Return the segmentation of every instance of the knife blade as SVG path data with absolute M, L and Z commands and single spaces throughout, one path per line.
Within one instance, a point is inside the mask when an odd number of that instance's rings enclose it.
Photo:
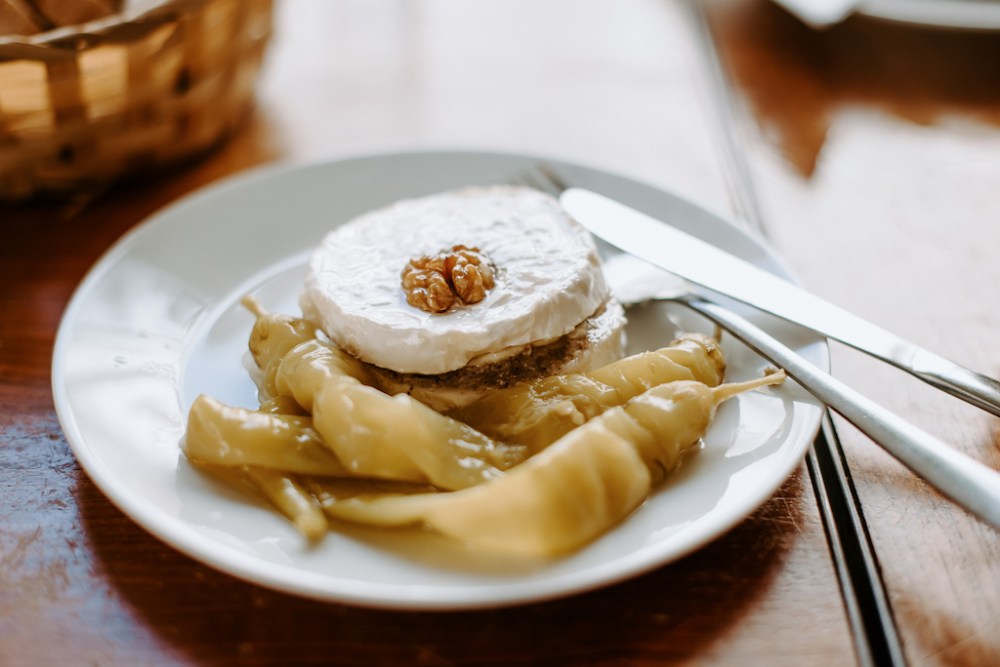
M 571 187 L 560 193 L 560 203 L 568 213 L 596 236 L 616 247 L 714 293 L 731 298 L 782 318 L 844 343 L 910 373 L 933 386 L 1000 417 L 1000 381 L 970 370 L 918 346 L 787 281 L 668 224 L 602 195 L 581 188 Z

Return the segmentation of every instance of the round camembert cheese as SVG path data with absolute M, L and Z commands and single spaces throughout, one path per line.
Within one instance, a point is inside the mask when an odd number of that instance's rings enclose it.
M 555 198 L 533 189 L 513 186 L 493 186 L 458 190 L 405 201 L 360 216 L 328 233 L 310 259 L 301 305 L 304 315 L 319 325 L 335 344 L 363 361 L 400 373 L 439 374 L 461 368 L 484 355 L 500 355 L 504 350 L 549 342 L 570 332 L 604 307 L 610 295 L 590 233 L 566 214 Z M 442 313 L 430 313 L 408 304 L 401 283 L 401 273 L 411 259 L 435 255 L 457 245 L 477 248 L 493 264 L 495 285 L 479 303 L 460 304 Z

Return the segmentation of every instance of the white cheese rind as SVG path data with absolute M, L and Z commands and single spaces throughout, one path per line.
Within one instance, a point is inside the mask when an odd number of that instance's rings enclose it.
M 363 215 L 328 233 L 311 258 L 301 301 L 304 316 L 315 321 L 338 346 L 364 361 L 402 373 L 437 374 L 457 369 L 481 354 L 565 335 L 596 311 L 610 296 L 591 235 L 563 211 L 554 197 L 531 189 L 507 185 L 458 190 L 405 201 Z M 432 255 L 456 245 L 474 246 L 486 254 L 496 267 L 496 284 L 483 301 L 439 314 L 428 313 L 407 304 L 399 275 L 409 260 L 425 255 Z

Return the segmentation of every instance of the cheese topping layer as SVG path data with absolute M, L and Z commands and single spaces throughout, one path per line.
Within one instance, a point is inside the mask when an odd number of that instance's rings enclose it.
M 328 233 L 311 258 L 300 303 L 305 316 L 319 325 L 338 346 L 364 361 L 402 373 L 437 374 L 461 368 L 477 356 L 565 335 L 598 310 L 610 295 L 590 233 L 564 213 L 557 200 L 545 193 L 513 185 L 464 189 L 400 202 L 363 215 Z M 495 285 L 482 301 L 435 315 L 407 304 L 399 274 L 411 259 L 457 245 L 476 247 L 488 256 L 495 268 Z

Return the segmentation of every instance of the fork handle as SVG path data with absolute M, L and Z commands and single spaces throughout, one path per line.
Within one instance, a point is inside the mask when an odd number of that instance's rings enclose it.
M 740 316 L 718 305 L 695 298 L 679 300 L 725 329 L 759 353 L 782 368 L 804 388 L 844 417 L 915 473 L 924 479 L 944 495 L 995 528 L 1000 528 L 1000 473 L 978 462 L 923 431 L 844 384 L 810 363 L 768 334 Z

